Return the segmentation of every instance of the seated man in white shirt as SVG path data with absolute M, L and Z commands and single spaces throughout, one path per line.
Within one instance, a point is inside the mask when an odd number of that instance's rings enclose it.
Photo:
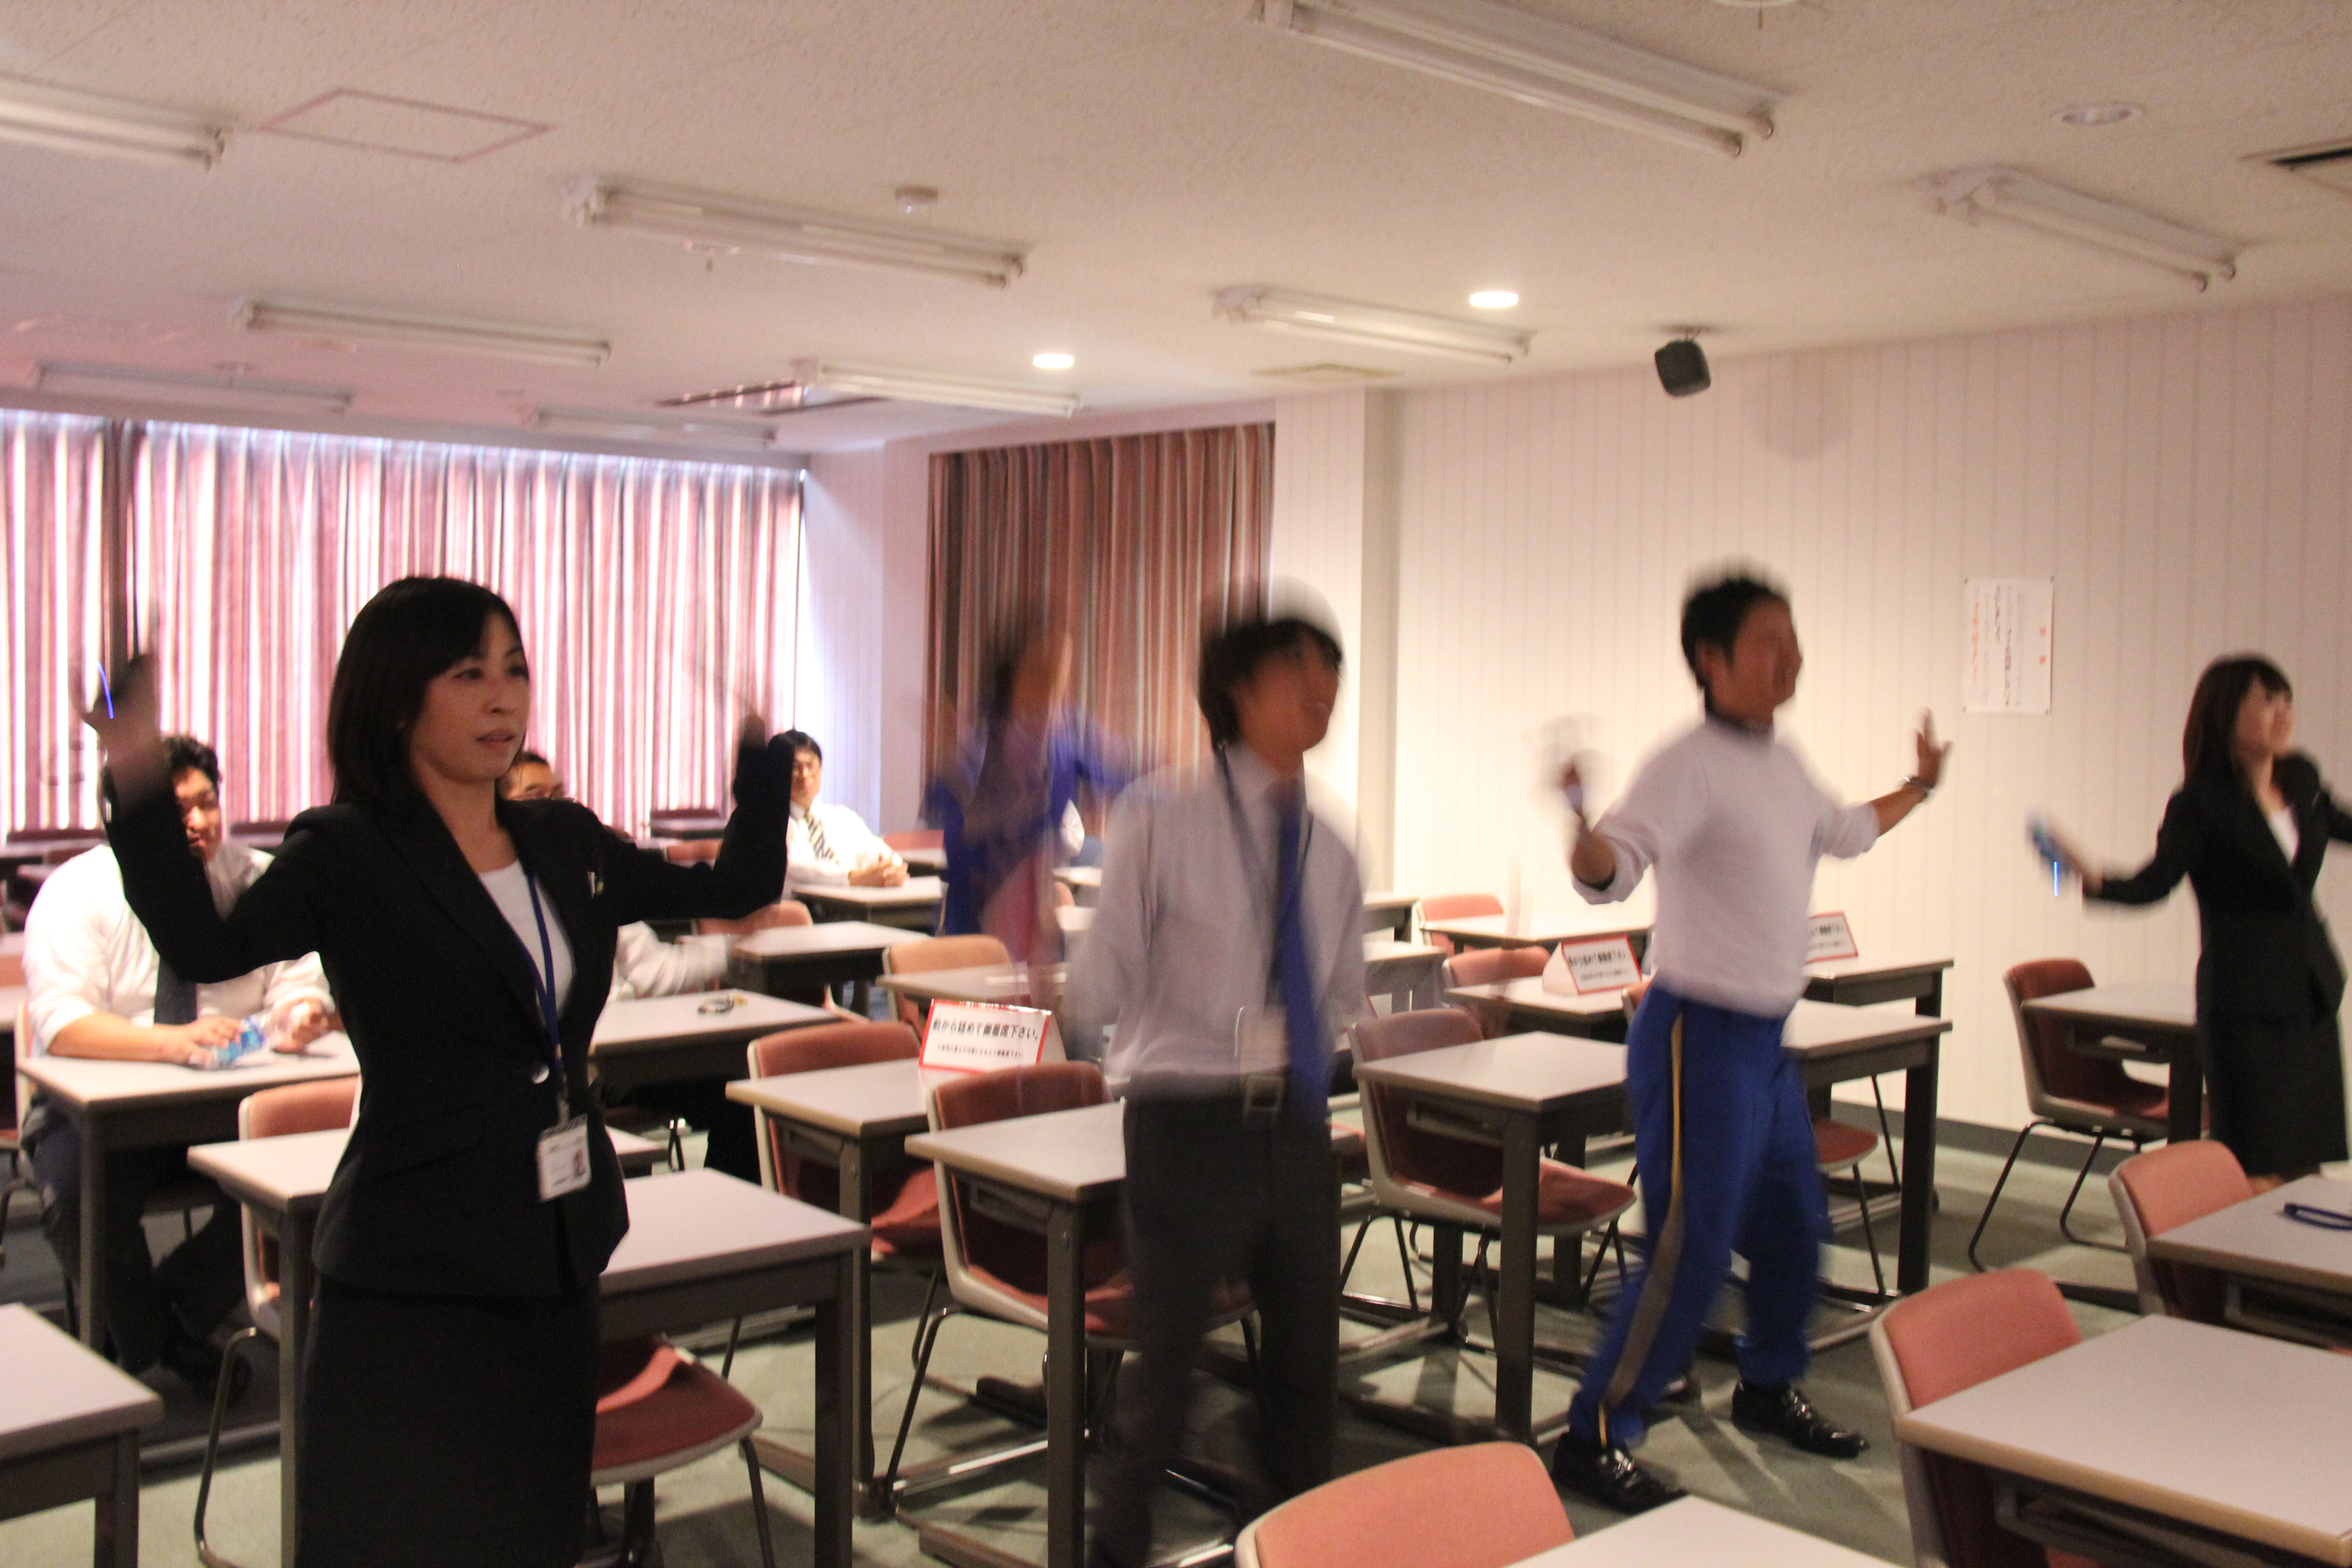
M 265 967 L 231 982 L 199 986 L 170 974 L 126 900 L 113 851 L 101 846 L 65 863 L 48 879 L 28 916 L 26 942 L 26 1008 L 34 1054 L 205 1067 L 218 1047 L 236 1041 L 246 1017 L 259 1015 L 276 1049 L 298 1051 L 329 1028 L 333 1003 L 316 955 Z M 208 1392 L 222 1363 L 208 1339 L 243 1296 L 237 1206 L 216 1203 L 206 1224 L 157 1266 L 142 1224 L 146 1201 L 158 1186 L 184 1173 L 185 1144 L 119 1152 L 109 1158 L 105 1257 L 108 1330 L 116 1361 L 135 1373 L 161 1361 L 193 1385 Z M 268 866 L 270 857 L 224 840 L 217 758 L 210 747 L 184 735 L 164 742 L 191 851 L 205 862 L 216 902 L 225 912 Z M 41 1197 L 43 1228 L 68 1279 L 79 1273 L 81 1150 L 79 1131 L 37 1097 L 24 1133 Z
M 794 746 L 791 816 L 787 832 L 787 890 L 843 885 L 885 887 L 903 886 L 908 876 L 907 865 L 848 805 L 817 804 L 823 772 L 823 752 L 815 738 L 796 729 L 780 738 Z
M 649 925 L 637 921 L 617 930 L 610 1001 L 619 1001 L 715 989 L 726 979 L 730 944 L 725 936 L 689 936 L 675 942 L 664 941 Z M 627 1096 L 626 1104 L 667 1117 L 683 1118 L 691 1127 L 707 1131 L 705 1165 L 757 1184 L 760 1179 L 753 1120 L 749 1108 L 725 1099 L 723 1079 L 707 1079 L 645 1086 Z M 512 800 L 566 799 L 564 781 L 543 755 L 529 750 L 521 752 L 499 784 L 502 797 Z

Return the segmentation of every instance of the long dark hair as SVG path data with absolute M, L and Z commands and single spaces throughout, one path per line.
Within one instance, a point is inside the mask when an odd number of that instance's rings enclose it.
M 2238 714 L 2251 690 L 2258 685 L 2266 694 L 2292 696 L 2292 685 L 2278 666 L 2259 655 L 2241 654 L 2218 658 L 2200 675 L 2192 697 L 2183 737 L 2184 773 L 2189 780 L 2211 774 L 2244 784 L 2243 771 L 2236 756 L 2234 739 Z
M 373 596 L 352 621 L 337 663 L 329 706 L 328 739 L 336 802 L 407 810 L 422 803 L 409 759 L 409 739 L 431 681 L 480 649 L 492 617 L 501 618 L 520 640 L 519 624 L 503 597 L 478 584 L 449 577 L 412 576 L 394 582 Z

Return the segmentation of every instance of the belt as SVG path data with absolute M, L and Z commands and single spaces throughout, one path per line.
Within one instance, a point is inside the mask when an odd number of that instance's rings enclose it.
M 1162 1077 L 1129 1086 L 1129 1098 L 1144 1104 L 1235 1107 L 1245 1126 L 1270 1126 L 1280 1121 L 1287 1101 L 1288 1083 L 1286 1071 L 1270 1071 L 1227 1077 Z

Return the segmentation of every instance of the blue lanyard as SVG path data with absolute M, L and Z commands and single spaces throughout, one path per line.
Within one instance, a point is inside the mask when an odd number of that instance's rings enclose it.
M 555 1081 L 559 1102 L 560 1120 L 568 1120 L 568 1082 L 563 1061 L 559 1009 L 552 987 L 554 973 L 551 942 L 534 877 L 526 865 L 521 868 L 538 930 L 543 967 L 534 966 L 532 978 L 552 1055 L 551 1070 Z

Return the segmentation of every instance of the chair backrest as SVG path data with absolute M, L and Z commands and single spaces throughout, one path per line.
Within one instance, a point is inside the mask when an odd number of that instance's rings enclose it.
M 1458 952 L 1444 964 L 1448 986 L 1458 987 L 1499 983 L 1542 974 L 1549 958 L 1549 951 L 1538 945 L 1469 949 Z
M 1870 1330 L 1873 1350 L 1893 1415 L 1897 1416 L 2078 1343 L 2082 1335 L 2056 1286 L 2043 1274 L 2019 1269 L 1959 1277 L 1896 1303 Z M 1992 1480 L 1981 1467 L 1901 1444 L 1898 1450 L 1918 1568 L 2049 1568 L 2043 1547 L 1998 1526 Z
M 1011 961 L 1010 952 L 1000 939 L 984 933 L 922 938 L 885 948 L 882 956 L 885 973 L 898 974 L 1008 964 Z M 898 1018 L 919 1034 L 924 1027 L 925 1009 L 911 998 L 900 997 L 896 1001 Z
M 696 929 L 699 934 L 741 936 L 773 927 L 803 926 L 813 924 L 813 917 L 806 905 L 797 900 L 787 900 L 765 907 L 740 920 L 705 918 L 698 921 Z
M 1420 902 L 1419 918 L 1423 922 L 1486 915 L 1497 915 L 1506 912 L 1501 900 L 1494 895 L 1483 893 L 1458 893 L 1425 898 Z M 1451 954 L 1454 950 L 1453 942 L 1444 936 L 1424 931 L 1423 941 Z
M 2059 1020 L 2028 1016 L 2022 1005 L 2051 995 L 2088 989 L 2094 984 L 2088 966 L 2070 957 L 2027 962 L 2010 968 L 2004 977 L 2020 1040 L 2029 1104 L 2034 1115 L 2046 1117 L 2062 1109 L 2052 1102 L 2061 1099 L 2099 1104 L 2113 1103 L 2132 1086 L 2120 1063 L 2073 1050 L 2068 1044 L 2069 1029 Z
M 359 1079 L 352 1078 L 291 1085 L 256 1092 L 239 1103 L 237 1116 L 239 1139 L 258 1139 L 326 1131 L 351 1126 L 361 1085 Z M 247 1309 L 257 1326 L 275 1340 L 278 1337 L 277 1289 L 279 1278 L 278 1240 L 263 1233 L 247 1207 L 241 1214 L 240 1222 Z
M 941 849 L 944 844 L 944 832 L 940 829 L 917 829 L 881 835 L 885 846 L 901 853 L 910 849 Z
M 2212 1324 L 2223 1323 L 2227 1283 L 2221 1274 L 2197 1266 L 2150 1258 L 2147 1239 L 2204 1215 L 2253 1197 L 2253 1190 L 2234 1153 L 2217 1141 L 2200 1140 L 2161 1146 L 2125 1160 L 2108 1177 L 2109 1189 L 2124 1224 L 2144 1314 L 2179 1317 Z
M 0 985 L 21 987 L 26 984 L 26 978 L 22 952 L 0 953 Z
M 1291 1499 L 1256 1520 L 1235 1550 L 1239 1568 L 1506 1568 L 1574 1539 L 1559 1495 L 1535 1451 L 1523 1444 L 1495 1442 L 1436 1448 L 1357 1471 Z
M 675 863 L 690 863 L 716 861 L 724 841 L 719 838 L 693 838 L 667 841 L 662 847 L 662 852 L 667 859 Z
M 1497 1191 L 1504 1182 L 1500 1145 L 1472 1142 L 1412 1124 L 1408 1115 L 1411 1101 L 1393 1091 L 1366 1083 L 1361 1093 L 1369 1156 L 1376 1178 L 1423 1184 L 1477 1200 Z M 1462 1009 L 1447 1007 L 1404 1012 L 1363 1019 L 1355 1027 L 1355 1051 L 1358 1061 L 1374 1061 L 1474 1042 L 1484 1037 L 1478 1021 Z
M 785 1031 L 755 1039 L 747 1048 L 749 1077 L 758 1079 L 916 1058 L 920 1048 L 912 1031 L 898 1022 L 848 1022 Z M 831 1211 L 839 1209 L 839 1177 L 835 1167 L 803 1161 L 779 1136 L 774 1119 L 764 1112 L 758 1117 L 758 1149 L 762 1184 L 771 1189 Z
M 958 1078 L 939 1085 L 930 1095 L 930 1118 L 936 1129 L 945 1130 L 1108 1103 L 1110 1097 L 1099 1068 L 1085 1061 L 1031 1065 Z M 941 1243 L 950 1286 L 962 1300 L 971 1287 L 957 1288 L 971 1268 L 980 1268 L 1020 1290 L 1040 1295 L 1047 1289 L 1045 1237 L 975 1211 L 964 1184 L 942 1166 L 938 1173 L 941 1195 Z M 1120 1266 L 1120 1250 L 1115 1241 L 1089 1246 L 1086 1271 L 1089 1289 L 1109 1278 Z

